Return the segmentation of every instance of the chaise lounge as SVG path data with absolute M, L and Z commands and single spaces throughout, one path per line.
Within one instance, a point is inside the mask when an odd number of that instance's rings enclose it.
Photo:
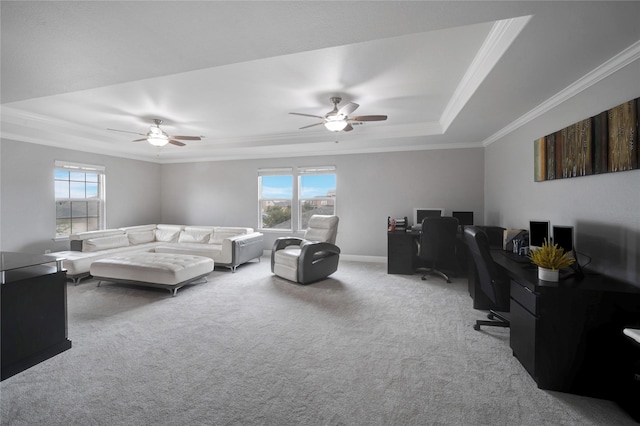
M 216 266 L 226 267 L 235 272 L 238 266 L 254 259 L 260 259 L 263 253 L 263 233 L 255 232 L 252 228 L 236 227 L 202 226 L 169 225 L 164 224 L 152 224 L 95 231 L 77 233 L 70 236 L 70 250 L 51 254 L 64 259 L 63 264 L 67 272 L 67 277 L 77 283 L 83 278 L 90 276 L 91 265 L 98 260 L 122 256 L 130 256 L 140 253 L 165 253 L 206 257 L 212 259 Z

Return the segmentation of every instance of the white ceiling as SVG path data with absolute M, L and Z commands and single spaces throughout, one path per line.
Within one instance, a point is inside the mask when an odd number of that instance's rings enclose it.
M 391 1 L 223 2 L 143 1 L 41 2 L 1 1 L 1 136 L 5 138 L 159 162 L 196 161 L 483 146 L 561 99 L 568 98 L 617 68 L 640 58 L 640 2 L 428 2 Z M 316 122 L 311 118 L 289 115 L 290 111 L 324 116 L 332 107 L 328 98 L 336 95 L 361 105 L 356 115 L 387 114 L 388 121 L 366 123 L 349 132 L 331 133 L 322 126 L 301 130 L 297 128 Z M 206 136 L 202 141 L 188 142 L 188 146 L 155 148 L 145 142 L 131 143 L 137 136 L 106 130 L 112 128 L 145 133 L 154 117 L 165 120 L 163 127 L 169 134 Z

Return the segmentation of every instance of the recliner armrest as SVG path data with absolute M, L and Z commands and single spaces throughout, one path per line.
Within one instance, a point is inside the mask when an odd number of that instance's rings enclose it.
M 274 242 L 271 254 L 271 271 L 274 272 L 275 259 L 275 255 L 277 251 L 282 250 L 290 246 L 300 246 L 304 240 L 304 239 L 297 237 L 278 237 Z
M 314 259 L 318 253 L 319 255 L 321 252 L 325 252 L 328 254 L 340 254 L 340 248 L 333 244 L 325 242 L 321 242 L 303 241 L 300 246 L 301 246 L 301 257 L 312 256 Z
M 334 272 L 337 268 L 340 251 L 339 247 L 333 244 L 325 242 L 317 242 L 305 241 L 301 246 L 301 251 L 298 266 L 298 282 L 302 284 L 310 283 L 327 276 Z
M 292 245 L 301 246 L 305 240 L 301 238 L 297 237 L 280 237 L 275 240 L 273 245 L 272 252 L 283 249 L 287 247 Z

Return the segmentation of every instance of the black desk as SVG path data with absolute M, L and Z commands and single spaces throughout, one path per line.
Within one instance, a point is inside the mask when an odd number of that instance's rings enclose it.
M 538 280 L 535 266 L 514 262 L 498 250 L 492 250 L 492 256 L 495 263 L 505 270 L 511 280 L 511 312 L 510 345 L 514 354 L 537 383 L 539 388 L 619 401 L 626 375 L 631 374 L 634 360 L 622 331 L 625 327 L 640 326 L 640 288 L 602 275 L 586 272 L 583 280 L 569 278 L 556 283 Z
M 0 252 L 1 326 L 1 360 L 0 375 L 3 380 L 65 351 L 71 347 L 71 342 L 67 337 L 66 273 L 62 268 L 61 261 L 52 256 L 5 252 Z
M 393 231 L 388 233 L 388 274 L 397 274 L 412 275 L 419 267 L 423 266 L 418 255 L 418 247 L 421 231 Z M 447 259 L 446 263 L 455 271 L 455 275 L 465 274 L 467 270 L 466 247 L 460 233 L 457 236 L 456 259 Z
M 409 232 L 403 231 L 393 231 L 388 233 L 388 274 L 397 274 L 412 275 L 419 266 L 418 250 L 417 250 L 420 231 L 413 231 Z

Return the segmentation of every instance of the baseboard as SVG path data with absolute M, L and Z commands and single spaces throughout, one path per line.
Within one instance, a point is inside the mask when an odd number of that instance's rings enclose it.
M 383 256 L 374 256 L 352 255 L 347 255 L 341 254 L 341 259 L 351 261 L 355 261 L 371 263 L 382 263 L 387 264 L 387 257 Z

